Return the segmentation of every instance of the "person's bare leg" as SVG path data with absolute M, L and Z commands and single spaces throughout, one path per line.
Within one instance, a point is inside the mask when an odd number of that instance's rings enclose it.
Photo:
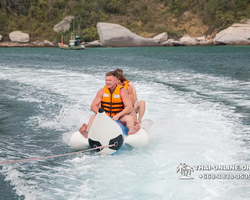
M 82 123 L 84 124 L 80 127 L 79 131 L 86 139 L 88 137 L 88 133 L 91 126 L 95 117 L 95 115 L 91 116 L 91 117 L 89 121 L 88 126 L 86 123 Z
M 134 126 L 133 127 L 132 129 L 129 129 L 128 135 L 134 134 L 138 132 L 140 129 L 140 125 L 138 123 Z
M 140 125 L 137 123 L 136 125 L 135 122 L 133 119 L 133 116 L 129 115 L 127 115 L 123 116 L 120 120 L 122 122 L 126 124 L 129 130 L 128 133 L 128 135 L 134 134 L 140 130 Z
M 91 116 L 88 124 L 86 132 L 87 131 L 88 132 L 94 120 L 96 115 L 92 115 L 94 116 Z
M 137 119 L 138 123 L 140 123 L 143 117 L 145 112 L 145 106 L 146 108 L 145 103 L 145 101 L 144 100 L 140 100 L 140 101 L 136 103 L 135 107 L 135 111 L 139 113 L 138 120 Z
M 133 109 L 133 110 L 129 115 L 133 117 L 133 121 L 136 121 L 137 119 L 137 115 L 135 109 Z
M 87 126 L 87 124 L 86 123 L 82 123 L 84 124 L 80 127 L 79 131 L 86 139 L 88 137 Z

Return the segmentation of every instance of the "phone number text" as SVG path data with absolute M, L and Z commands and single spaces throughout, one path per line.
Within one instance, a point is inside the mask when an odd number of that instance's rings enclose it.
M 208 180 L 212 180 L 219 179 L 224 180 L 226 179 L 231 180 L 235 179 L 242 180 L 250 180 L 250 174 L 224 174 L 220 173 L 222 174 L 199 174 L 199 178 L 201 179 Z

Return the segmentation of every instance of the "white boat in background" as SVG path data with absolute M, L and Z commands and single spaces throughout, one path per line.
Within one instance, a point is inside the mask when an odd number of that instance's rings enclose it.
M 60 49 L 67 50 L 84 50 L 85 48 L 85 46 L 80 43 L 80 39 L 83 37 L 76 36 L 75 39 L 73 39 L 69 40 L 69 45 L 64 44 L 63 42 L 61 43 L 59 43 L 59 45 Z

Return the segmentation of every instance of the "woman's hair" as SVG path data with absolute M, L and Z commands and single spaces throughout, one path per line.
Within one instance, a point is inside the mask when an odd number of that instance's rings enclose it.
M 123 75 L 123 70 L 118 68 L 119 69 L 114 70 L 118 73 L 122 73 Z
M 118 79 L 123 83 L 125 82 L 123 81 L 128 81 L 128 79 L 122 74 L 124 73 L 118 72 L 116 71 L 118 75 Z

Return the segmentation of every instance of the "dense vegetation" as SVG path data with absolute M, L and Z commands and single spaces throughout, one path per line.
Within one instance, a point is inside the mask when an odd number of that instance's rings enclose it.
M 192 36 L 196 36 L 200 35 L 209 34 L 213 32 L 215 28 L 219 30 L 223 29 L 229 26 L 234 22 L 238 22 L 244 19 L 250 18 L 250 0 L 0 0 L 0 33 L 4 38 L 4 40 L 8 40 L 8 34 L 13 31 L 19 30 L 30 34 L 31 40 L 37 40 L 42 41 L 45 39 L 52 41 L 59 41 L 62 34 L 66 37 L 70 37 L 70 32 L 74 29 L 79 30 L 78 35 L 82 35 L 85 41 L 91 41 L 98 38 L 96 27 L 97 22 L 110 22 L 117 23 L 126 27 L 137 34 L 148 37 L 167 31 L 171 37 L 178 37 L 186 33 Z M 71 25 L 71 30 L 63 33 L 55 33 L 53 30 L 54 25 L 60 22 L 66 15 L 73 15 L 76 19 Z

